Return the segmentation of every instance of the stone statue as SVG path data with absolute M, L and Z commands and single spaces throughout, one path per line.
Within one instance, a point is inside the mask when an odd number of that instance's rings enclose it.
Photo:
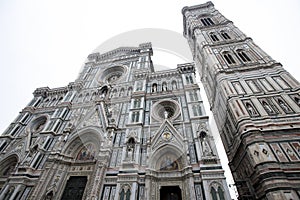
M 251 116 L 254 115 L 256 115 L 257 114 L 255 110 L 252 106 L 252 105 L 248 103 L 246 104 L 247 108 L 248 111 Z
M 202 145 L 203 155 L 205 156 L 209 156 L 213 155 L 211 148 L 208 142 L 205 137 L 204 137 L 202 141 Z
M 164 118 L 167 119 L 169 114 L 168 111 L 165 110 L 164 113 Z

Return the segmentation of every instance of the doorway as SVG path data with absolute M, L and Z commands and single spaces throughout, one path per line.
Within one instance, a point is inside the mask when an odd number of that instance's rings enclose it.
M 80 200 L 82 199 L 85 188 L 87 181 L 87 177 L 85 176 L 71 176 L 69 180 L 68 180 L 64 191 L 61 200 Z
M 179 186 L 162 186 L 160 190 L 160 200 L 182 200 L 181 189 L 180 190 Z

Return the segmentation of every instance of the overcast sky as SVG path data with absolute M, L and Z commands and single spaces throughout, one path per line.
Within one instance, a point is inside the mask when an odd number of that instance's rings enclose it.
M 116 35 L 136 29 L 147 28 L 160 28 L 182 33 L 182 16 L 181 11 L 182 7 L 204 3 L 207 1 L 184 0 L 160 0 L 144 1 L 140 0 L 118 1 L 104 1 L 46 0 L 42 1 L 20 0 L 1 0 L 0 5 L 0 80 L 1 102 L 0 131 L 3 132 L 17 115 L 33 97 L 32 93 L 36 88 L 47 86 L 51 88 L 65 86 L 76 78 L 80 69 L 86 58 L 95 48 Z M 300 31 L 299 25 L 300 15 L 300 0 L 215 0 L 213 2 L 216 8 L 229 19 L 247 35 L 253 38 L 255 42 L 272 57 L 281 63 L 299 81 L 300 62 L 297 47 L 300 43 L 299 39 Z M 156 59 L 154 51 L 153 63 L 159 63 L 160 56 Z M 170 60 L 170 67 L 177 67 Z

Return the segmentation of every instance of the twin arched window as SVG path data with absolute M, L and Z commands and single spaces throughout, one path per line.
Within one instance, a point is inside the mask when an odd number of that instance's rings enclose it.
M 202 114 L 201 108 L 200 105 L 197 104 L 192 106 L 193 114 L 195 116 L 201 116 Z
M 186 83 L 189 84 L 193 84 L 194 83 L 192 75 L 187 75 L 185 77 L 186 79 Z
M 251 62 L 252 61 L 249 55 L 249 53 L 242 49 L 240 49 L 236 50 L 236 52 L 237 57 L 232 55 L 234 54 L 233 53 L 228 51 L 223 52 L 223 56 L 227 63 L 227 64 L 232 65 L 230 64 L 235 64 L 237 63 L 235 59 L 236 58 L 240 59 L 243 63 Z
M 210 36 L 213 42 L 215 42 L 219 41 L 219 39 L 216 33 L 212 32 L 211 31 Z
M 245 62 L 249 62 L 252 60 L 250 58 L 245 51 L 246 50 L 239 49 L 238 51 L 237 49 L 237 54 L 242 61 Z
M 210 34 L 209 32 L 210 38 L 211 38 L 213 42 L 217 42 L 220 41 L 219 36 L 220 35 L 216 32 L 211 32 Z M 222 30 L 223 31 L 220 31 L 221 38 L 224 40 L 230 40 L 231 38 L 227 32 Z
M 213 187 L 211 187 L 211 195 L 213 200 L 225 200 L 224 193 L 224 192 L 220 186 L 219 185 L 217 190 Z
M 139 122 L 139 119 L 140 115 L 139 111 L 135 111 L 133 112 L 132 113 L 132 119 L 131 117 L 132 122 Z
M 204 26 L 208 26 L 216 24 L 211 20 L 213 19 L 210 18 L 204 18 L 200 19 L 200 20 Z
M 220 32 L 220 33 L 223 39 L 227 40 L 231 39 L 231 38 L 227 32 L 223 31 Z
M 231 55 L 231 53 L 226 51 L 227 52 L 223 52 L 223 56 L 228 64 L 231 65 L 232 64 L 236 64 L 235 58 L 234 60 L 232 53 Z

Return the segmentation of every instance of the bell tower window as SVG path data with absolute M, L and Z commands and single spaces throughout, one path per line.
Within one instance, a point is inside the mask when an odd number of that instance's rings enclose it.
M 223 37 L 223 39 L 227 40 L 231 39 L 231 38 L 227 32 L 223 31 L 220 32 L 222 37 Z
M 214 23 L 211 18 L 202 18 L 201 21 L 204 26 L 207 26 L 214 25 Z
M 211 35 L 210 36 L 213 42 L 215 42 L 219 41 L 219 39 L 217 35 L 215 35 L 217 34 L 213 32 L 209 34 Z
M 225 52 L 224 51 L 223 56 L 228 64 L 236 64 L 236 62 L 233 57 L 231 53 L 229 52 Z
M 250 58 L 244 50 L 239 49 L 238 51 L 237 49 L 237 55 L 238 55 L 240 59 L 242 59 L 243 62 L 249 62 L 252 60 Z

